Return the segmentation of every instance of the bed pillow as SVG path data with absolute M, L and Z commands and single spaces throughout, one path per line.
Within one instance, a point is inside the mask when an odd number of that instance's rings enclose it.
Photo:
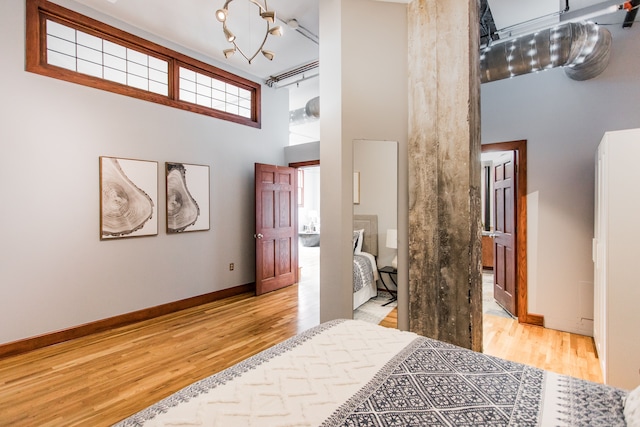
M 361 251 L 364 239 L 364 229 L 359 229 L 361 230 L 354 230 L 353 234 L 354 242 L 354 253 L 360 253 Z
M 640 386 L 630 392 L 626 397 L 624 403 L 624 416 L 628 427 L 640 427 Z

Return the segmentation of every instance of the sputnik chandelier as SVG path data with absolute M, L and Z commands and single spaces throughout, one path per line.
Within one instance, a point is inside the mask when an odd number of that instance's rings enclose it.
M 267 0 L 264 0 L 264 5 L 257 0 L 245 0 L 257 6 L 259 15 L 266 22 L 266 29 L 263 41 L 250 57 L 241 49 L 236 42 L 236 35 L 231 32 L 227 25 L 227 20 L 229 16 L 229 5 L 235 0 L 226 0 L 222 8 L 216 11 L 216 17 L 218 21 L 222 22 L 223 26 L 223 32 L 227 41 L 233 45 L 233 48 L 223 50 L 225 58 L 229 58 L 237 51 L 251 64 L 252 60 L 261 52 L 268 60 L 273 60 L 275 53 L 271 51 L 263 49 L 269 35 L 280 36 L 284 33 L 280 25 L 271 26 L 275 23 L 276 18 L 275 11 L 268 11 Z

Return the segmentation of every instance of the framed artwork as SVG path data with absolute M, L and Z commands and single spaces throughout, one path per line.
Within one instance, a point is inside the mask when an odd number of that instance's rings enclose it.
M 105 240 L 129 237 L 151 236 L 158 234 L 157 213 L 158 179 L 158 162 L 101 156 L 99 160 L 100 164 L 100 239 Z
M 167 233 L 171 234 L 192 231 L 200 231 L 209 230 L 210 226 L 209 219 L 209 205 L 210 183 L 209 166 L 166 162 L 166 199 Z
M 353 177 L 353 203 L 356 204 L 360 204 L 360 172 L 354 172 Z

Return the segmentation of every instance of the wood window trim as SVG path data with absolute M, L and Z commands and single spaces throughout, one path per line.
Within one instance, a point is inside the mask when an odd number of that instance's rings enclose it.
M 30 72 L 144 100 L 261 129 L 261 84 L 241 77 L 134 35 L 45 0 L 26 0 L 26 54 L 25 69 Z M 163 60 L 168 62 L 168 76 L 169 92 L 168 96 L 161 95 L 51 65 L 46 62 L 46 22 L 47 18 L 62 24 Z M 252 93 L 251 110 L 250 118 L 179 100 L 179 75 L 178 71 L 181 66 L 245 89 Z

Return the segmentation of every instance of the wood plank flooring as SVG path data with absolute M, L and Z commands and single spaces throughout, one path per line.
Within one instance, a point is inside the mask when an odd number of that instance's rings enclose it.
M 186 310 L 166 316 L 0 360 L 0 426 L 107 426 L 124 418 L 191 383 L 224 369 L 260 351 L 318 323 L 318 304 L 312 288 L 302 283 L 257 297 L 245 294 Z M 485 346 L 487 353 L 579 376 L 597 377 L 599 370 L 590 338 L 560 333 L 548 332 L 542 328 L 531 329 L 493 316 L 485 322 Z
M 317 310 L 298 302 L 298 284 L 286 289 L 256 297 L 251 294 L 244 294 L 155 319 L 0 360 L 0 426 L 103 426 L 110 425 L 197 380 L 209 376 L 318 323 Z
M 526 324 L 521 324 L 516 320 L 484 313 L 483 318 L 483 353 L 540 368 L 561 374 L 568 375 L 595 382 L 603 383 L 602 374 L 593 338 Z M 394 309 L 379 325 L 387 327 L 397 327 L 397 309 Z
M 592 337 L 578 335 L 531 325 L 521 324 L 515 320 L 497 316 L 485 314 L 483 318 L 483 334 L 484 353 L 559 373 L 601 383 L 603 382 L 601 369 Z
M 593 338 L 526 324 L 521 324 L 516 320 L 484 313 L 483 318 L 483 353 L 540 368 L 561 374 L 568 375 L 595 382 L 603 383 L 602 374 Z M 397 327 L 397 309 L 394 309 L 379 325 L 387 327 Z

